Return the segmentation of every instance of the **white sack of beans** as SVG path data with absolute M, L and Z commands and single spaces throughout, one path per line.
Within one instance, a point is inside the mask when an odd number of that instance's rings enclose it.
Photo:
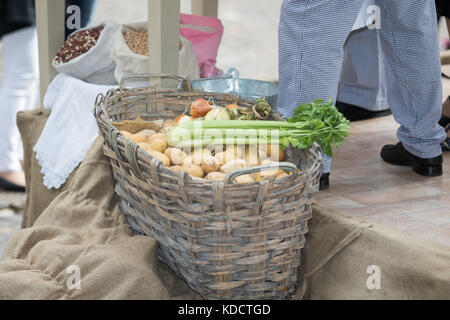
M 53 65 L 58 72 L 68 74 L 78 79 L 97 84 L 115 84 L 116 82 L 113 76 L 115 65 L 111 58 L 110 52 L 117 32 L 120 26 L 119 24 L 113 21 L 106 21 L 99 25 L 78 30 L 69 36 L 61 48 L 56 54 L 52 62 Z
M 149 63 L 148 26 L 148 22 L 139 22 L 130 24 L 122 25 L 116 35 L 114 43 L 111 50 L 111 59 L 116 63 L 115 76 L 118 83 L 125 75 L 136 74 L 148 74 L 149 67 Z M 192 44 L 189 40 L 180 35 L 179 58 L 179 76 L 188 79 L 199 79 L 199 69 L 198 64 Z M 136 83 L 134 84 L 130 82 L 129 85 L 134 86 L 142 85 L 142 83 Z

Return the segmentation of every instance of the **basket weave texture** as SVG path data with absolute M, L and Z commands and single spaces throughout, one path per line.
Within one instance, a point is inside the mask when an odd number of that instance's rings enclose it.
M 184 112 L 186 105 L 198 98 L 212 99 L 218 106 L 233 103 L 249 107 L 250 102 L 233 95 L 208 93 L 190 90 L 189 82 L 181 89 L 162 89 L 160 85 L 129 89 L 110 90 L 106 96 L 100 96 L 95 107 L 95 114 L 100 131 L 105 140 L 104 153 L 110 160 L 114 177 L 117 183 L 116 190 L 121 199 L 120 206 L 132 230 L 139 234 L 151 236 L 158 240 L 158 257 L 188 283 L 190 287 L 207 299 L 287 299 L 294 293 L 300 261 L 300 253 L 305 244 L 305 235 L 308 231 L 307 222 L 312 216 L 312 204 L 318 187 L 322 158 L 318 145 L 308 150 L 287 149 L 287 160 L 302 170 L 282 179 L 243 184 L 194 180 L 184 172 L 176 174 L 122 135 L 111 122 L 134 119 L 138 116 L 146 120 L 172 119 Z M 273 119 L 280 120 L 279 116 L 274 115 Z

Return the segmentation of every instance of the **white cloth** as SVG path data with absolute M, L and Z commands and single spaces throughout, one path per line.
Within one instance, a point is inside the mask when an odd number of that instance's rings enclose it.
M 70 174 L 84 158 L 88 150 L 98 134 L 98 128 L 92 111 L 94 106 L 97 95 L 101 93 L 105 94 L 111 86 L 89 84 L 65 74 L 58 74 L 50 85 L 44 98 L 44 107 L 51 110 L 51 114 L 35 147 L 36 157 L 39 162 L 44 179 L 43 183 L 48 188 L 60 188 Z
M 387 99 L 387 93 L 385 73 L 384 56 L 379 31 L 375 29 L 371 30 L 366 27 L 372 20 L 374 12 L 371 6 L 375 5 L 375 0 L 365 0 L 362 6 L 357 19 L 353 27 L 353 31 L 347 40 L 345 46 L 345 53 L 337 100 L 346 103 L 358 106 L 371 111 L 378 111 L 390 109 Z
M 345 47 L 345 53 L 337 100 L 338 101 L 358 106 L 371 111 L 379 111 L 389 109 L 389 104 L 387 100 L 387 92 L 385 76 L 384 54 L 382 48 L 380 35 L 378 29 L 371 30 L 367 28 L 363 28 L 352 32 L 347 41 Z
M 38 82 L 39 78 L 38 69 L 37 41 L 36 30 L 34 27 L 28 27 L 5 35 L 2 39 L 3 75 L 0 89 L 0 172 L 14 171 L 18 171 L 22 169 L 20 162 L 23 157 L 23 151 L 19 132 L 16 125 L 16 116 L 17 112 L 35 108 L 38 100 Z

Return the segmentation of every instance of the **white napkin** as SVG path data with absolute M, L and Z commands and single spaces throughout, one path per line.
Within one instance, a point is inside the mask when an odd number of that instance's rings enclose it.
M 36 157 L 41 167 L 41 172 L 44 176 L 43 183 L 49 189 L 54 188 L 58 189 L 64 184 L 68 177 L 84 158 L 88 150 L 98 135 L 98 128 L 92 111 L 98 94 L 105 93 L 112 87 L 108 86 L 90 84 L 65 74 L 58 74 L 49 86 L 43 101 L 44 108 L 52 110 L 49 118 L 37 143 L 33 149 L 36 153 Z

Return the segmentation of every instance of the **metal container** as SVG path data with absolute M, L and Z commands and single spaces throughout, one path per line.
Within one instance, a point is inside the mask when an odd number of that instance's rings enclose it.
M 239 72 L 235 69 L 230 69 L 227 73 L 225 77 L 209 78 L 194 80 L 190 81 L 194 89 L 202 89 L 206 92 L 230 93 L 234 93 L 239 95 L 245 99 L 255 100 L 261 98 L 266 98 L 273 110 L 277 110 L 278 88 L 278 84 L 273 82 L 239 78 Z

